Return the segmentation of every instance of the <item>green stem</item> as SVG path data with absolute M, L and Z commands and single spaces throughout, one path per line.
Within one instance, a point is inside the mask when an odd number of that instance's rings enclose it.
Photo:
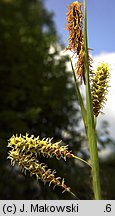
M 91 168 L 91 165 L 86 161 L 81 158 L 77 157 L 78 156 L 73 155 L 73 159 L 74 158 L 86 164 Z
M 92 169 L 92 177 L 93 183 L 94 199 L 98 200 L 101 199 L 100 179 L 99 174 L 99 164 L 98 155 L 97 144 L 96 131 L 94 119 L 93 109 L 91 93 L 90 87 L 89 72 L 89 64 L 88 49 L 87 32 L 87 24 L 86 7 L 86 0 L 84 0 L 84 38 L 85 56 L 85 63 L 84 61 L 85 66 L 85 70 L 86 86 L 86 102 L 87 118 L 87 122 L 88 126 L 87 131 L 87 135 L 88 143 L 90 154 Z
M 80 91 L 78 83 L 76 77 L 72 62 L 71 57 L 70 59 L 71 65 L 74 79 L 76 91 L 78 99 L 81 109 L 83 119 L 86 132 L 87 134 L 87 120 L 86 111 L 82 97 Z

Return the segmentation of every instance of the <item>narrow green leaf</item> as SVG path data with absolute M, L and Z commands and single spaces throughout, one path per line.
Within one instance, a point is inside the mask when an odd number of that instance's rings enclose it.
M 74 78 L 76 91 L 78 99 L 81 109 L 83 119 L 85 127 L 86 132 L 87 134 L 87 118 L 86 113 L 87 115 L 86 110 L 84 104 L 83 99 L 81 95 L 81 93 L 79 87 L 78 82 L 76 78 L 75 73 L 72 62 L 71 57 L 70 59 L 71 65 Z
M 92 167 L 92 175 L 93 185 L 94 197 L 96 200 L 101 199 L 100 179 L 99 174 L 99 166 L 98 153 L 97 146 L 96 131 L 94 119 L 93 110 L 92 99 L 90 87 L 89 72 L 89 64 L 88 49 L 87 32 L 87 19 L 86 4 L 86 0 L 84 0 L 84 38 L 85 56 L 84 63 L 85 69 L 86 87 L 86 101 L 87 119 L 87 134 L 88 144 L 90 152 L 91 163 Z

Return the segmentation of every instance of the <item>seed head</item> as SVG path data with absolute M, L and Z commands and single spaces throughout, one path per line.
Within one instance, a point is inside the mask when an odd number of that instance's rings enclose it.
M 64 158 L 62 159 L 66 160 L 67 157 L 72 159 L 73 155 L 70 151 L 69 152 L 67 146 L 60 146 L 61 141 L 54 143 L 53 144 L 52 138 L 40 139 L 39 136 L 35 138 L 34 135 L 30 136 L 30 138 L 28 134 L 25 135 L 27 136 L 21 136 L 23 135 L 17 136 L 19 135 L 14 136 L 14 134 L 10 139 L 8 145 L 10 147 L 14 149 L 21 149 L 22 152 L 31 152 L 36 157 L 41 154 L 45 157 L 51 157 L 49 158 L 56 157 L 58 159 Z
M 69 34 L 69 38 L 68 40 L 69 44 L 66 50 L 68 50 L 72 51 L 75 56 L 76 53 L 76 57 L 78 58 L 78 60 L 75 66 L 75 72 L 76 76 L 85 82 L 85 73 L 84 60 L 85 56 L 84 41 L 83 24 L 83 13 L 81 7 L 82 7 L 82 3 L 76 1 L 72 3 L 68 6 L 67 18 L 66 19 L 67 22 L 66 27 L 66 31 L 67 29 Z M 91 66 L 91 59 L 89 55 L 89 71 L 92 71 Z
M 64 190 L 63 192 L 67 191 L 71 193 L 72 193 L 70 187 L 69 187 L 64 183 L 64 179 L 60 180 L 62 179 L 60 177 L 56 177 L 55 174 L 56 173 L 55 171 L 51 171 L 51 169 L 48 169 L 48 166 L 46 164 L 42 163 L 39 162 L 36 158 L 32 156 L 32 153 L 24 153 L 18 148 L 16 149 L 12 149 L 9 153 L 9 154 L 8 158 L 11 159 L 11 164 L 14 165 L 17 163 L 21 170 L 26 173 L 26 171 L 29 171 L 30 175 L 36 175 L 37 180 L 38 179 L 40 179 L 45 183 L 49 183 L 49 185 L 53 184 L 55 189 L 56 186 L 59 186 L 63 188 Z
M 106 100 L 106 96 L 108 92 L 108 88 L 109 86 L 108 84 L 110 76 L 109 68 L 108 64 L 105 63 L 101 63 L 97 68 L 97 70 L 92 78 L 91 94 L 92 94 L 93 107 L 94 115 L 97 117 L 101 111 L 101 109 L 102 109 L 104 105 Z
M 67 19 L 66 29 L 67 29 L 69 33 L 69 37 L 68 42 L 69 40 L 69 46 L 68 44 L 67 50 L 69 50 L 75 53 L 77 53 L 78 56 L 80 51 L 83 44 L 83 37 L 82 26 L 83 14 L 81 9 L 82 5 L 82 3 L 76 1 L 72 3 L 68 6 L 67 18 L 66 21 Z

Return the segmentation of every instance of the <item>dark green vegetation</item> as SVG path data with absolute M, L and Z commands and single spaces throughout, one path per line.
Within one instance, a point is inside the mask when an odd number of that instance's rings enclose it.
M 28 175 L 21 174 L 20 170 L 15 167 L 11 167 L 10 163 L 7 159 L 7 144 L 8 140 L 13 134 L 20 133 L 25 135 L 26 132 L 43 137 L 54 137 L 55 141 L 63 139 L 64 143 L 68 144 L 75 154 L 80 147 L 83 140 L 80 133 L 77 132 L 77 130 L 80 118 L 80 114 L 78 106 L 75 107 L 76 96 L 74 86 L 71 80 L 72 75 L 66 68 L 67 57 L 59 57 L 59 46 L 55 44 L 60 44 L 53 21 L 52 15 L 44 8 L 43 1 L 39 0 L 0 0 L 0 199 L 73 199 L 72 195 L 66 193 L 62 195 L 60 187 L 54 190 L 41 182 L 37 182 L 35 178 Z M 54 159 L 46 160 L 42 158 L 40 160 L 49 164 L 51 169 L 57 169 L 57 176 L 65 177 L 65 182 L 69 185 L 79 198 L 84 199 L 90 199 L 92 195 L 90 187 L 90 179 L 89 168 L 85 167 L 81 168 L 77 165 L 73 159 L 65 161 L 62 160 L 58 161 Z M 49 52 L 52 45 L 54 48 L 54 52 Z M 104 197 L 108 194 L 104 191 Z M 64 136 L 65 131 L 68 136 Z

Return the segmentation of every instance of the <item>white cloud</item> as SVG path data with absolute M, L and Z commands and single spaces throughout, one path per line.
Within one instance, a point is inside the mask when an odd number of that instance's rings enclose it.
M 103 110 L 104 115 L 102 115 L 100 114 L 98 118 L 98 127 L 100 126 L 100 122 L 103 120 L 107 120 L 108 121 L 110 126 L 110 131 L 111 135 L 115 140 L 115 53 L 102 53 L 98 55 L 93 57 L 94 63 L 94 68 L 99 62 L 103 62 L 101 61 L 108 63 L 110 67 L 110 71 L 111 75 L 110 80 L 110 88 L 108 89 L 109 91 L 108 90 L 107 100 Z
M 115 53 L 100 53 L 99 55 L 93 56 L 92 55 L 93 61 L 93 66 L 94 70 L 95 68 L 100 62 L 104 62 L 109 64 L 111 77 L 110 78 L 110 84 L 109 82 L 110 88 L 108 90 L 108 95 L 106 96 L 107 100 L 105 105 L 102 111 L 105 114 L 100 114 L 97 119 L 97 128 L 99 129 L 101 126 L 101 122 L 106 120 L 107 121 L 108 121 L 110 128 L 109 126 L 110 131 L 110 135 L 115 139 Z M 74 58 L 72 53 L 69 51 L 61 51 L 60 55 L 66 55 L 66 54 L 73 58 L 72 59 L 73 65 L 75 65 L 76 59 L 76 57 Z M 81 86 L 81 90 L 82 92 L 84 98 L 85 96 L 85 89 L 83 85 Z M 72 70 L 71 69 L 70 61 L 67 65 L 68 70 Z

